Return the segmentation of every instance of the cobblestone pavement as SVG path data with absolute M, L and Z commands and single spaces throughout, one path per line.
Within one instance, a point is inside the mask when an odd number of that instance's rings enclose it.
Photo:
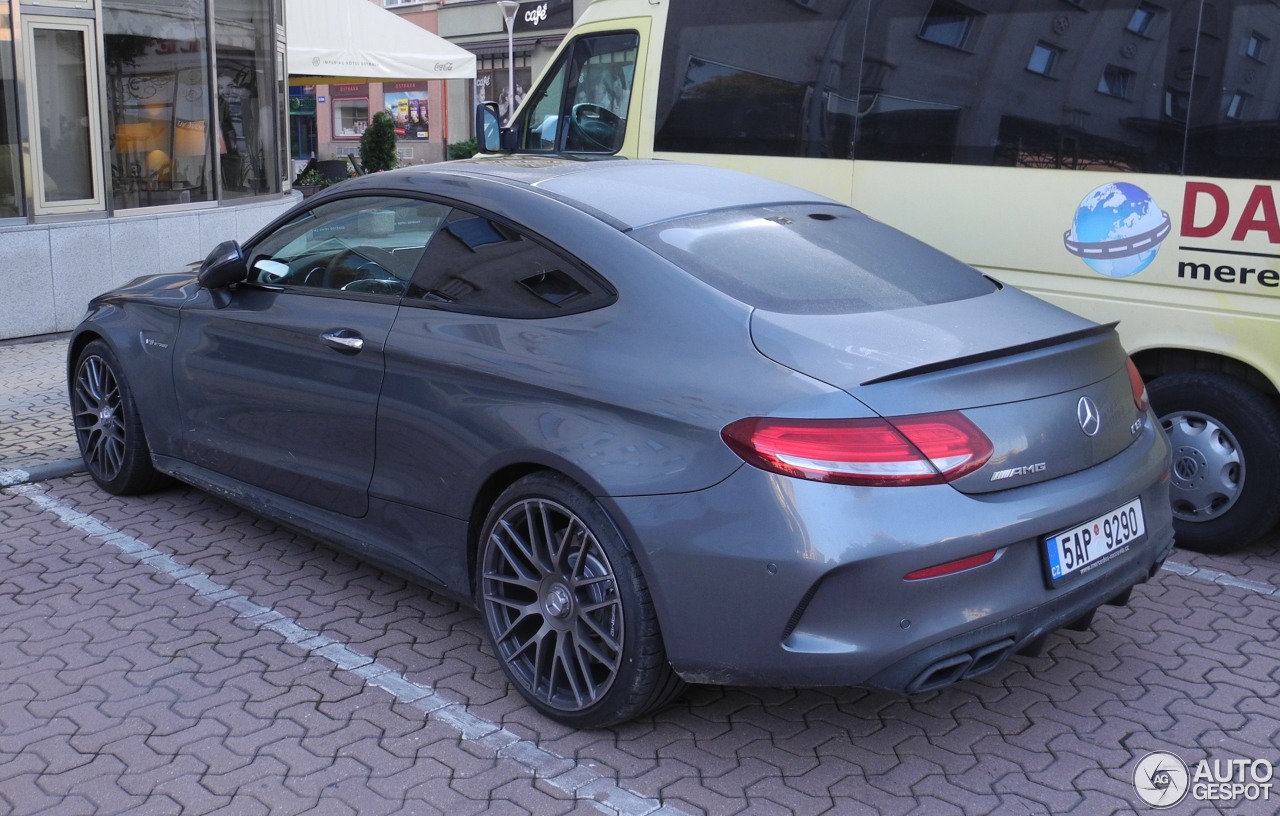
M 1020 657 L 981 678 L 909 700 L 852 689 L 797 690 L 695 687 L 663 713 L 613 729 L 575 732 L 540 718 L 510 689 L 483 641 L 475 612 L 200 492 L 180 487 L 143 497 L 109 497 L 82 475 L 5 486 L 0 492 L 0 814 L 561 814 L 1097 814 L 1147 812 L 1131 784 L 1138 761 L 1150 751 L 1171 751 L 1186 761 L 1280 760 L 1280 644 L 1280 535 L 1240 555 L 1208 557 L 1182 552 L 1123 608 L 1101 609 L 1090 632 L 1057 634 L 1041 657 Z M 1275 801 L 1194 802 L 1190 798 L 1167 813 L 1273 814 Z M 8 467 L 11 427 L 0 424 L 0 461 Z
M 78 456 L 66 394 L 65 377 L 66 337 L 56 337 L 35 342 L 0 344 L 0 470 L 24 469 L 54 461 L 67 460 Z

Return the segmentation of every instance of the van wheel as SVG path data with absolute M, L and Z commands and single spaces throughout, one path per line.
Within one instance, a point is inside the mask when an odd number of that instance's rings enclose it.
M 1280 470 L 1280 411 L 1274 401 L 1233 378 L 1212 372 L 1177 372 L 1155 378 L 1147 387 L 1151 402 L 1172 446 L 1171 498 L 1177 545 L 1204 553 L 1224 553 L 1243 548 L 1270 531 L 1280 519 L 1280 502 L 1275 501 L 1274 477 Z
M 477 579 L 479 607 L 488 639 L 508 679 L 533 706 L 552 719 L 577 728 L 603 728 L 637 717 L 665 704 L 684 687 L 666 659 L 653 604 L 635 558 L 600 505 L 576 484 L 554 473 L 536 473 L 518 481 L 502 494 L 488 515 L 479 548 Z

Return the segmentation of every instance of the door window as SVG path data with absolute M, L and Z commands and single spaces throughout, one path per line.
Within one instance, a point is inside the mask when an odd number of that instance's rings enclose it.
M 325 203 L 300 215 L 258 243 L 249 254 L 250 282 L 274 286 L 291 286 L 389 296 L 401 296 L 426 247 L 451 208 L 430 201 L 384 196 L 363 196 Z
M 537 91 L 538 95 L 520 126 L 520 148 L 531 151 L 561 151 L 581 153 L 615 153 L 621 148 L 625 135 L 639 41 L 638 34 L 627 33 L 582 37 L 562 52 L 560 63 L 552 73 L 549 81 Z

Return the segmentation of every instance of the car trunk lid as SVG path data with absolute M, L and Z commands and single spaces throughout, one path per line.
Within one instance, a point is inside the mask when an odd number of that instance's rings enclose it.
M 843 389 L 883 417 L 961 410 L 993 442 L 993 455 L 983 467 L 951 483 L 966 493 L 985 493 L 1043 481 L 1083 470 L 1116 455 L 1136 439 L 1141 425 L 1121 346 L 1113 326 L 1099 326 L 1007 287 L 989 296 L 885 312 L 839 315 L 795 315 L 756 311 L 752 319 L 752 338 L 761 353 L 781 364 Z

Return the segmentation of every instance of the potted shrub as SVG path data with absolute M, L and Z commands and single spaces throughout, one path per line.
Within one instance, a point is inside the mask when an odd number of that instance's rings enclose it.
M 312 168 L 298 177 L 293 186 L 302 193 L 304 200 L 317 192 L 333 183 L 333 180 L 323 175 L 316 169 Z
M 375 114 L 361 137 L 360 144 L 360 161 L 364 172 L 369 173 L 393 169 L 398 166 L 398 158 L 396 152 L 396 136 L 394 119 L 386 111 L 380 111 Z

